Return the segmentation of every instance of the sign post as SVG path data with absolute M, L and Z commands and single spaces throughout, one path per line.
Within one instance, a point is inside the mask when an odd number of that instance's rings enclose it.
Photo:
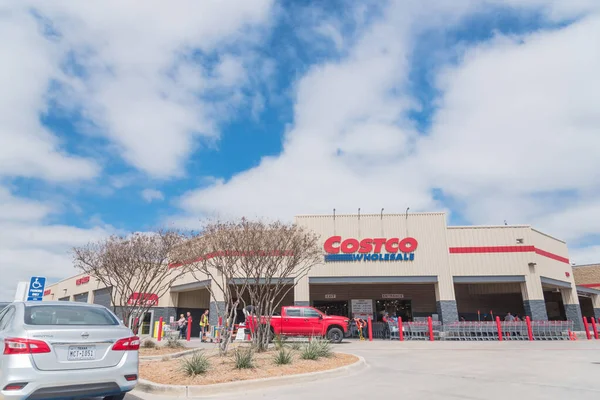
M 42 301 L 43 299 L 45 287 L 46 279 L 45 277 L 31 277 L 29 286 L 27 294 L 27 301 Z

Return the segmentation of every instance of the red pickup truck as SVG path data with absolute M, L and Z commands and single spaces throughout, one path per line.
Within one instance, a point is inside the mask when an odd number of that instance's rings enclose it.
M 340 343 L 349 331 L 349 318 L 340 316 L 334 316 L 326 315 L 315 308 L 303 306 L 284 306 L 280 315 L 274 315 L 270 320 L 271 331 L 274 335 L 289 336 L 313 336 L 324 337 L 334 343 Z M 247 319 L 247 328 L 254 330 L 252 325 L 256 322 L 256 317 Z M 266 318 L 261 316 L 261 323 L 266 325 Z

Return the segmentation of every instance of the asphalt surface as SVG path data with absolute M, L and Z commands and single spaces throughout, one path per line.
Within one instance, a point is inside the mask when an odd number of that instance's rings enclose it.
M 347 376 L 320 380 L 314 382 L 275 387 L 259 391 L 253 390 L 249 381 L 247 391 L 206 397 L 227 400 L 253 400 L 276 399 L 303 400 L 311 398 L 334 400 L 346 400 L 350 398 L 369 399 L 375 397 L 383 399 L 394 398 L 427 399 L 497 399 L 501 400 L 524 399 L 587 399 L 600 397 L 600 341 L 580 341 L 573 342 L 434 342 L 354 342 L 336 346 L 338 350 L 363 356 L 369 364 L 367 368 Z M 173 398 L 136 392 L 126 400 L 168 400 Z

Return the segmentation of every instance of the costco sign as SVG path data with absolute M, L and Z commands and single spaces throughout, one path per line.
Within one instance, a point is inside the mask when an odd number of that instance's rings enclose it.
M 325 241 L 324 246 L 326 262 L 337 261 L 414 261 L 414 251 L 418 248 L 418 243 L 416 239 L 409 237 L 403 239 L 397 238 L 367 238 L 360 240 L 353 238 L 348 238 L 344 239 L 340 236 L 332 236 Z

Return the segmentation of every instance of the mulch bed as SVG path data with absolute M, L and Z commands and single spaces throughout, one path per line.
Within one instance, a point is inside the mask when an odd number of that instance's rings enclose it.
M 191 377 L 186 375 L 182 370 L 182 359 L 154 362 L 140 362 L 139 374 L 141 378 L 155 383 L 177 385 L 203 385 L 282 376 L 329 370 L 352 364 L 359 360 L 355 355 L 336 353 L 331 358 L 321 358 L 315 361 L 300 359 L 299 352 L 294 352 L 292 365 L 276 365 L 273 360 L 277 351 L 255 354 L 255 368 L 237 370 L 231 354 L 224 358 L 214 354 L 207 355 L 211 363 L 211 368 L 207 373 Z

